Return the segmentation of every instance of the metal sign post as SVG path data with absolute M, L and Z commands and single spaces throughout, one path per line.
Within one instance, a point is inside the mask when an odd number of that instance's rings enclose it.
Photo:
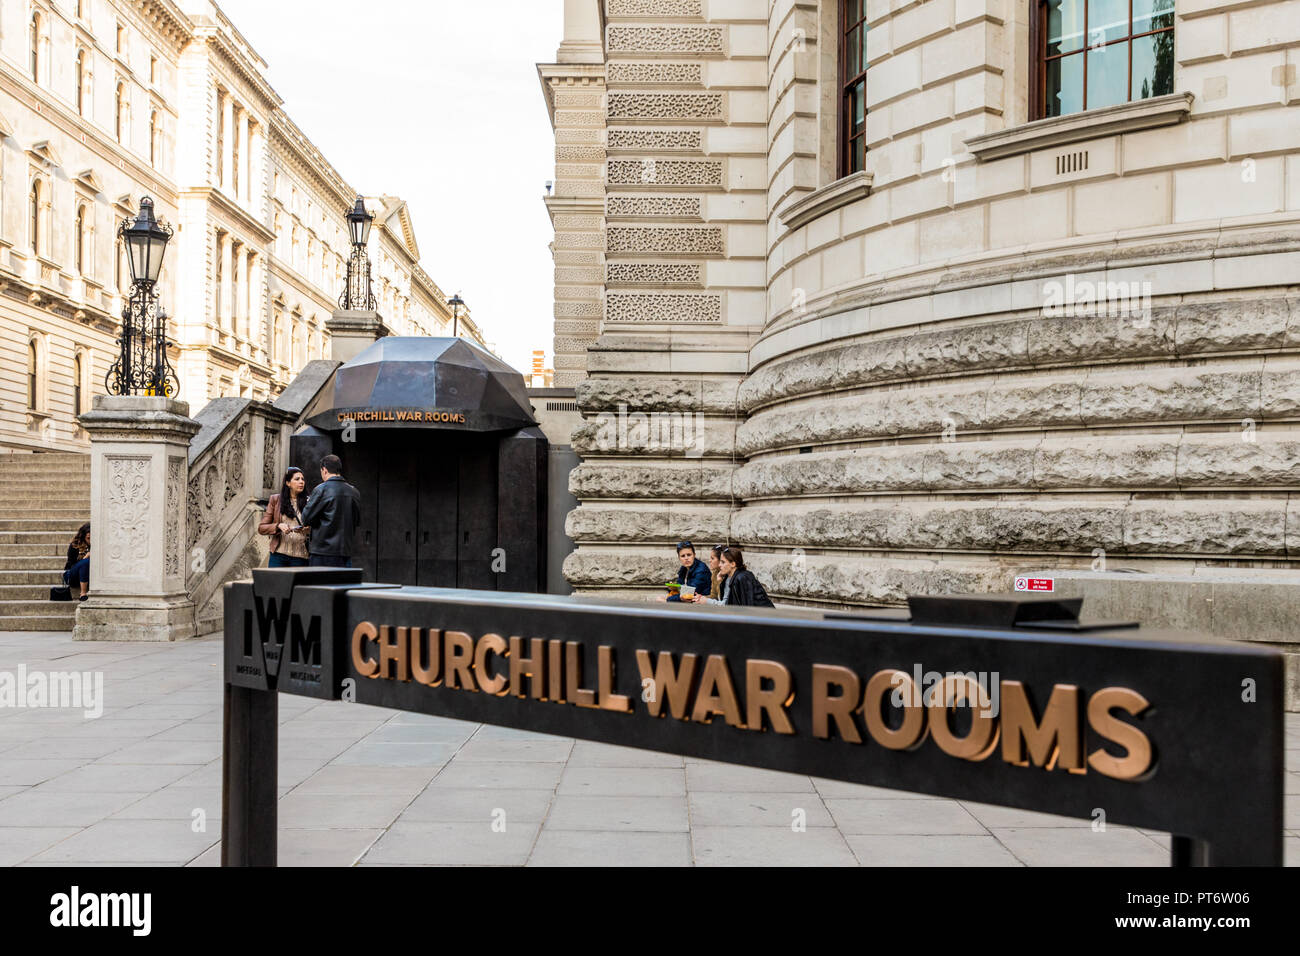
M 227 584 L 225 629 L 227 704 L 223 862 L 227 865 L 272 864 L 275 851 L 275 693 L 283 692 L 355 702 L 776 770 L 1082 818 L 1170 832 L 1175 865 L 1281 865 L 1283 801 L 1283 674 L 1280 654 L 1252 647 L 1154 639 L 1135 629 L 1091 629 L 1077 621 L 1078 604 L 1051 598 L 916 600 L 912 619 L 828 614 L 820 619 L 731 609 L 683 608 L 512 593 L 362 585 L 357 571 L 311 568 L 254 572 L 254 581 Z

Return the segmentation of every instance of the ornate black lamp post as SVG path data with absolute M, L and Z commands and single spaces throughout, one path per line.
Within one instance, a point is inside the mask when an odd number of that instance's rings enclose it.
M 118 236 L 126 246 L 133 288 L 122 314 L 122 331 L 118 340 L 119 354 L 105 380 L 107 393 L 119 395 L 138 394 L 160 396 L 175 395 L 179 383 L 167 355 L 167 315 L 160 307 L 155 288 L 159 278 L 167 244 L 174 232 L 170 226 L 155 219 L 152 198 L 143 197 L 137 218 L 124 220 L 119 227 Z
M 340 309 L 352 310 L 375 311 L 376 301 L 371 289 L 370 263 L 366 250 L 369 232 L 374 217 L 367 212 L 363 198 L 358 196 L 354 207 L 347 215 L 349 234 L 352 246 L 352 253 L 349 260 L 346 287 L 339 300 Z
M 459 309 L 465 306 L 465 302 L 461 298 L 457 292 L 448 302 L 448 305 L 452 307 L 453 311 L 453 337 L 458 337 L 458 317 Z

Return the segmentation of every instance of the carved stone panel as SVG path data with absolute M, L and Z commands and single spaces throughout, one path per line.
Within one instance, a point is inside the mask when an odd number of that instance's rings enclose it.
M 701 151 L 703 142 L 701 129 L 622 128 L 610 128 L 607 132 L 607 149 L 612 150 L 633 150 L 647 152 L 670 151 Z
M 166 576 L 177 576 L 180 572 L 180 539 L 181 494 L 186 482 L 186 459 L 178 456 L 169 456 L 167 460 L 167 469 L 164 528 L 165 572 Z
M 646 158 L 642 159 L 612 159 L 608 161 L 607 183 L 612 186 L 624 186 L 639 185 L 667 187 L 684 186 L 699 188 L 720 188 L 723 184 L 723 162 L 719 160 L 669 160 Z
M 721 92 L 678 92 L 664 93 L 630 92 L 612 92 L 608 94 L 607 116 L 611 121 L 644 119 L 678 121 L 722 121 L 724 112 L 724 98 Z
M 723 232 L 720 226 L 677 226 L 667 227 L 611 226 L 607 231 L 607 253 L 635 253 L 657 255 L 721 255 L 723 251 Z
M 262 479 L 263 488 L 277 488 L 280 476 L 278 466 L 280 455 L 280 429 L 268 422 L 264 426 L 263 471 Z
M 619 322 L 648 323 L 716 323 L 721 321 L 721 295 L 711 294 L 642 293 L 621 293 L 609 292 L 606 297 L 606 321 L 613 323 Z
M 607 51 L 609 55 L 622 54 L 712 55 L 719 56 L 725 53 L 722 26 L 646 26 L 610 25 L 607 34 Z
M 150 456 L 111 456 L 106 459 L 107 528 L 96 533 L 105 543 L 110 566 L 120 573 L 122 569 L 129 571 L 142 567 L 149 557 L 149 534 L 151 522 Z

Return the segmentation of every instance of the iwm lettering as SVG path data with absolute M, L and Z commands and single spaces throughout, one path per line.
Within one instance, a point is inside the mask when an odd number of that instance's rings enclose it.
M 796 693 L 795 675 L 783 663 L 765 659 L 745 659 L 739 691 L 726 656 L 635 649 L 635 663 L 645 694 L 634 697 L 616 692 L 615 648 L 599 644 L 593 667 L 582 642 L 485 634 L 476 639 L 464 631 L 382 625 L 363 620 L 353 630 L 350 642 L 351 666 L 363 677 L 499 696 L 508 696 L 632 715 L 640 703 L 648 716 L 710 725 L 716 717 L 738 730 L 796 735 L 791 709 Z M 812 737 L 855 744 L 874 743 L 893 751 L 914 751 L 930 741 L 947 756 L 970 761 L 983 761 L 997 752 L 1006 764 L 1085 774 L 1090 770 L 1118 780 L 1139 780 L 1153 768 L 1154 747 L 1144 731 L 1114 714 L 1140 717 L 1151 706 L 1145 697 L 1126 687 L 1105 687 L 1086 695 L 1073 684 L 1054 684 L 1040 713 L 1035 712 L 1029 689 L 1019 680 L 999 680 L 1001 710 L 987 708 L 987 695 L 973 674 L 951 673 L 924 695 L 907 672 L 887 667 L 864 677 L 847 667 L 815 663 L 808 674 Z M 901 724 L 892 727 L 885 714 L 901 702 Z M 1086 752 L 1088 732 L 1105 745 Z

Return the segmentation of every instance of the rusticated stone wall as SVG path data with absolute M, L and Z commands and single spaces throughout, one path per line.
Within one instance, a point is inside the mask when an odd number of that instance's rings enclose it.
M 1300 126 L 1290 120 L 1300 91 L 1291 59 L 1300 26 L 1279 26 L 1284 5 L 1178 4 L 1174 95 L 1151 107 L 1167 118 L 993 155 L 968 145 L 1029 122 L 1026 4 L 869 0 L 868 172 L 836 181 L 834 2 L 713 0 L 698 9 L 650 1 L 610 5 L 605 51 L 611 94 L 604 320 L 576 394 L 586 420 L 572 437 L 582 461 L 570 483 L 581 504 L 566 525 L 578 546 L 564 570 L 577 591 L 650 592 L 673 572 L 672 541 L 739 542 L 775 600 L 838 607 L 901 603 L 909 593 L 1007 590 L 1017 570 L 1068 569 L 1174 574 L 1300 571 L 1300 286 Z M 695 316 L 712 290 L 722 291 L 718 325 L 681 316 L 673 327 L 624 322 L 631 296 L 691 296 Z M 762 124 L 741 118 L 748 101 L 733 88 L 759 62 L 766 69 Z M 762 262 L 763 318 L 737 306 L 734 291 Z M 712 38 L 688 56 L 679 50 L 686 37 Z M 749 223 L 756 214 L 766 224 L 757 245 Z M 749 190 L 761 159 L 762 189 Z M 730 337 L 745 326 L 743 353 Z M 747 45 L 762 34 L 762 59 Z

